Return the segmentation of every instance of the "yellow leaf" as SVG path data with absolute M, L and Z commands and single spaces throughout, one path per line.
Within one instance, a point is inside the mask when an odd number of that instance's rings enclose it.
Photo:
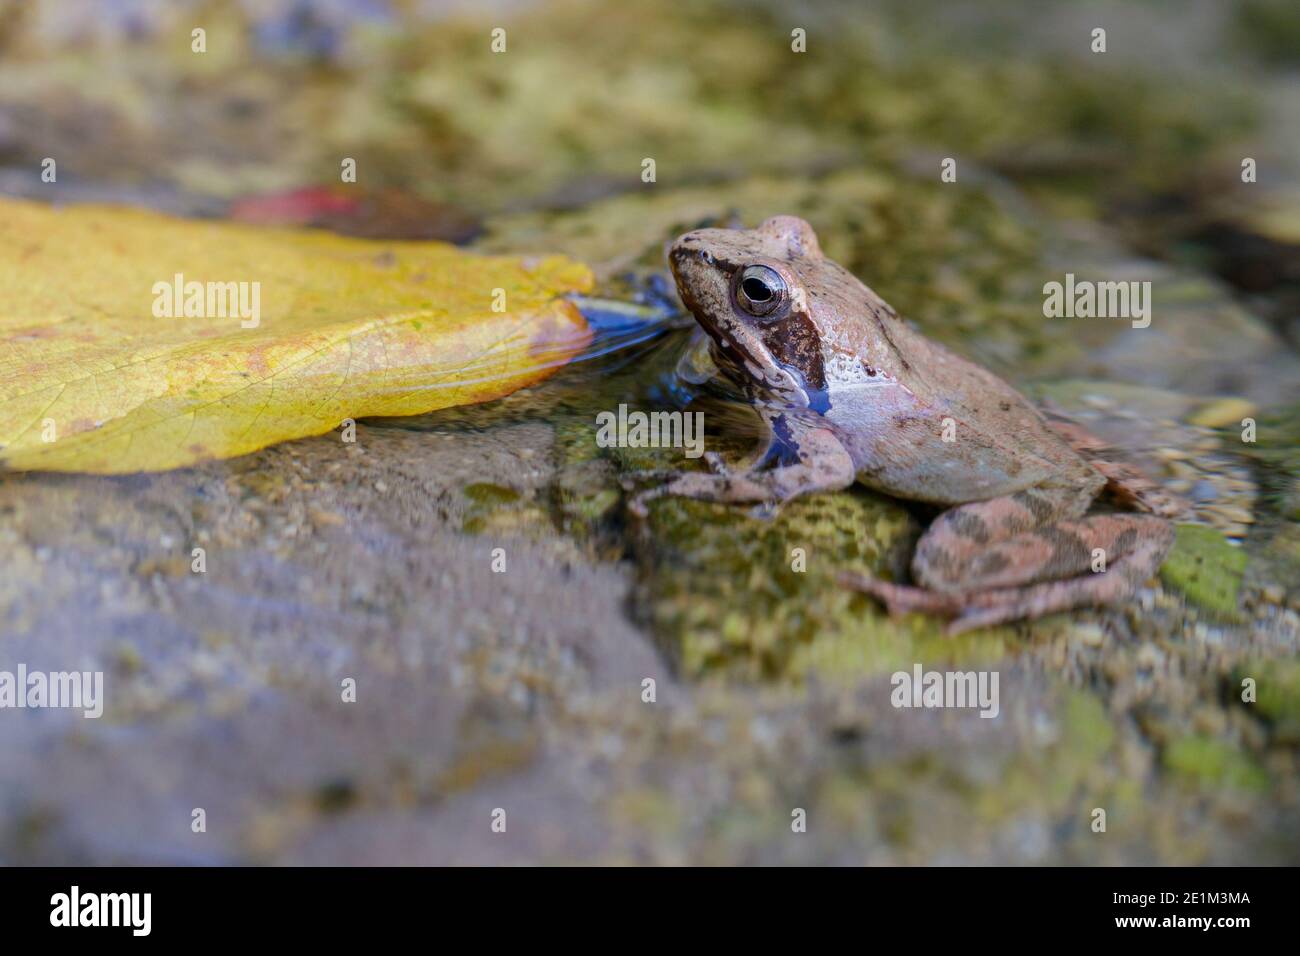
M 0 462 L 12 469 L 117 473 L 166 469 L 251 452 L 279 441 L 327 432 L 351 417 L 412 414 L 499 397 L 544 378 L 588 344 L 591 333 L 580 313 L 560 295 L 591 288 L 588 268 L 558 255 L 529 260 L 500 256 L 479 256 L 436 242 L 384 242 L 215 222 L 179 220 L 133 209 L 89 206 L 59 209 L 0 199 Z

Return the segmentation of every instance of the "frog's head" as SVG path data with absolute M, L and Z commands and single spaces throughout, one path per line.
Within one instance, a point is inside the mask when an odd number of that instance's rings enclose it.
M 823 269 L 834 264 L 825 259 L 810 224 L 796 217 L 782 216 L 769 219 L 753 230 L 703 229 L 684 234 L 670 246 L 668 257 L 682 301 L 715 344 L 715 355 L 729 371 L 777 401 L 824 412 L 827 404 L 822 331 L 815 320 L 813 285 Z

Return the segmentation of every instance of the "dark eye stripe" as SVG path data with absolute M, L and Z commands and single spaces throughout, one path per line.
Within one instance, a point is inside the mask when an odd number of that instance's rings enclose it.
M 783 365 L 799 372 L 808 388 L 824 392 L 826 384 L 820 337 L 814 324 L 806 313 L 798 312 L 762 327 L 759 331 L 764 344 L 775 359 Z

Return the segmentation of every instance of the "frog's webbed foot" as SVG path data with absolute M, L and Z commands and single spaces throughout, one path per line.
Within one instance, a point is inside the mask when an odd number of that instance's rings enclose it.
M 685 497 L 722 503 L 737 503 L 768 500 L 772 493 L 763 483 L 745 475 L 722 475 L 691 472 L 685 473 L 678 472 L 669 480 L 657 486 L 643 490 L 631 499 L 629 508 L 639 519 L 648 516 L 648 503 L 659 498 L 671 496 Z
M 846 488 L 853 483 L 855 476 L 852 458 L 828 430 L 818 429 L 801 436 L 798 462 L 766 471 L 752 470 L 733 472 L 718 454 L 710 452 L 704 456 L 711 473 L 690 472 L 676 473 L 663 484 L 642 491 L 632 498 L 628 507 L 636 517 L 645 518 L 649 502 L 665 496 L 677 496 L 728 504 L 755 503 L 755 517 L 770 517 L 781 503 L 802 494 Z
M 721 455 L 715 452 L 705 452 L 704 459 L 712 474 L 724 477 L 731 477 L 736 473 Z M 781 501 L 762 501 L 749 509 L 747 513 L 750 517 L 760 520 L 768 520 L 775 517 L 779 513 Z M 757 472 L 757 465 L 747 473 Z
M 619 478 L 621 486 L 626 490 L 633 490 L 638 484 L 648 482 L 669 483 L 685 474 L 689 474 L 673 468 L 650 468 L 624 472 Z M 729 478 L 734 472 L 718 452 L 707 451 L 702 456 L 711 473 Z M 651 498 L 660 496 L 654 494 Z
M 709 496 L 709 492 L 691 493 L 699 483 L 688 478 L 704 478 L 707 486 L 707 477 L 670 468 L 655 468 L 625 472 L 619 479 L 624 490 L 632 491 L 639 483 L 654 482 L 658 486 L 642 490 L 632 498 L 629 507 L 636 516 L 644 518 L 648 512 L 647 507 L 649 502 L 661 497 L 676 495 L 688 497 L 706 497 L 710 500 L 724 500 Z M 739 472 L 733 469 L 718 452 L 706 451 L 702 457 L 712 476 L 734 480 L 747 476 L 758 467 Z

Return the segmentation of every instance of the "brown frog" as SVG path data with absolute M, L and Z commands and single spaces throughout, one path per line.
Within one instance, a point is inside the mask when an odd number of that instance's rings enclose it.
M 670 248 L 669 261 L 682 300 L 709 337 L 713 362 L 749 399 L 766 425 L 769 443 L 750 467 L 734 472 L 713 452 L 705 455 L 712 473 L 681 473 L 635 497 L 630 507 L 641 516 L 651 498 L 674 495 L 727 503 L 779 504 L 801 494 L 846 488 L 856 481 L 895 497 L 945 507 L 919 541 L 910 567 L 917 587 L 846 574 L 843 583 L 877 597 L 894 613 L 918 611 L 948 615 L 950 632 L 1082 606 L 1122 602 L 1156 571 L 1173 542 L 1168 521 L 1182 506 L 1128 465 L 1105 460 L 1103 443 L 1072 423 L 1052 420 L 999 377 L 920 335 L 872 290 L 822 253 L 813 229 L 802 219 L 781 215 L 752 230 L 700 229 L 681 236 Z M 1143 513 L 1086 514 L 1103 490 Z

